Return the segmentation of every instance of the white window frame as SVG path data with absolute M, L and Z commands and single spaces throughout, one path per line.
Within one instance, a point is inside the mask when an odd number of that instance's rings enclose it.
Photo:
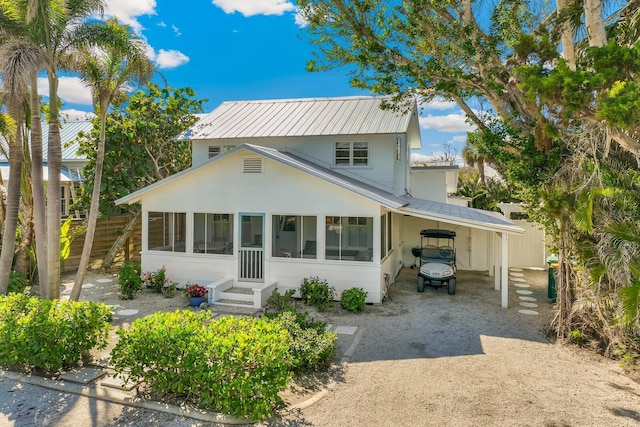
M 334 166 L 339 167 L 370 167 L 370 145 L 368 141 L 336 141 L 333 146 Z M 366 151 L 366 156 L 360 156 L 356 157 L 356 153 L 360 151 Z M 339 151 L 342 155 L 338 157 Z M 364 160 L 364 162 L 358 161 L 360 160 Z M 364 145 L 364 147 L 360 146 L 357 145 Z M 348 156 L 346 156 L 347 152 L 348 149 Z

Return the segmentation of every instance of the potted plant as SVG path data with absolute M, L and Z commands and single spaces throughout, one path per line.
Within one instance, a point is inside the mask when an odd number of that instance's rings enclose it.
M 186 286 L 186 292 L 189 298 L 190 304 L 192 306 L 197 307 L 204 302 L 206 298 L 205 296 L 207 292 L 206 288 L 196 283 Z

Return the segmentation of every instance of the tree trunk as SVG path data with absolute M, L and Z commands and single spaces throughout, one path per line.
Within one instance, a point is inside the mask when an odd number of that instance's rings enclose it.
M 79 300 L 80 294 L 86 271 L 88 267 L 93 243 L 99 210 L 99 205 L 101 189 L 101 182 L 105 153 L 106 114 L 107 114 L 108 103 L 101 102 L 100 108 L 100 130 L 96 158 L 96 165 L 88 221 L 82 253 L 71 294 L 69 299 L 75 302 Z
M 584 0 L 585 22 L 589 45 L 591 47 L 601 47 L 605 45 L 607 41 L 605 24 L 603 18 L 603 0 Z
M 32 186 L 35 234 L 35 239 L 36 257 L 40 290 L 40 294 L 43 295 L 46 288 L 48 279 L 47 270 L 47 245 L 46 222 L 46 206 L 43 171 L 43 159 L 42 134 L 40 100 L 37 88 L 37 76 L 35 73 L 31 80 L 30 100 L 31 116 L 31 150 L 32 172 L 33 185 Z
M 560 25 L 562 49 L 562 56 L 566 61 L 570 69 L 575 71 L 576 67 L 576 60 L 575 49 L 572 30 L 567 17 L 562 16 L 562 22 Z M 565 11 L 564 10 L 567 4 L 567 0 L 556 0 L 556 6 L 558 15 L 563 15 Z
M 115 257 L 129 237 L 133 229 L 141 216 L 141 211 L 137 210 L 139 211 L 134 212 L 131 218 L 124 228 L 121 234 L 116 240 L 110 249 L 104 260 L 102 267 L 103 271 L 108 271 L 112 264 Z
M 50 110 L 48 144 L 48 175 L 47 198 L 47 262 L 48 266 L 47 270 L 48 276 L 47 288 L 43 296 L 48 299 L 58 299 L 60 295 L 60 230 L 61 208 L 61 182 L 60 177 L 62 156 L 61 141 L 59 125 L 59 111 L 57 91 L 58 79 L 53 69 L 48 71 L 49 78 Z
M 7 208 L 2 239 L 2 247 L 0 253 L 0 295 L 7 295 L 9 278 L 13 263 L 15 244 L 15 237 L 18 221 L 18 215 L 20 198 L 23 156 L 22 135 L 22 127 L 21 120 L 17 120 L 16 134 L 9 137 L 9 163 L 10 167 L 9 180 L 7 191 Z
M 561 239 L 558 254 L 558 267 L 556 279 L 556 294 L 557 312 L 553 323 L 555 327 L 557 337 L 561 339 L 569 338 L 571 330 L 571 320 L 574 297 L 572 286 L 572 265 L 569 257 L 571 237 L 569 233 L 566 222 L 561 222 L 560 229 L 560 233 Z

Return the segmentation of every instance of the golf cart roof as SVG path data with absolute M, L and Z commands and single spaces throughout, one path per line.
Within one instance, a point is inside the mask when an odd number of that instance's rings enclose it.
M 452 239 L 456 236 L 456 232 L 454 231 L 449 230 L 431 229 L 425 229 L 420 232 L 421 237 L 436 238 L 441 238 Z

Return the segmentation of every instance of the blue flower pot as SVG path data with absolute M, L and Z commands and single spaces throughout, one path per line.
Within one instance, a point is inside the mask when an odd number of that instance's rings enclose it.
M 196 297 L 191 296 L 189 297 L 190 305 L 194 307 L 198 307 L 206 300 L 206 296 Z

